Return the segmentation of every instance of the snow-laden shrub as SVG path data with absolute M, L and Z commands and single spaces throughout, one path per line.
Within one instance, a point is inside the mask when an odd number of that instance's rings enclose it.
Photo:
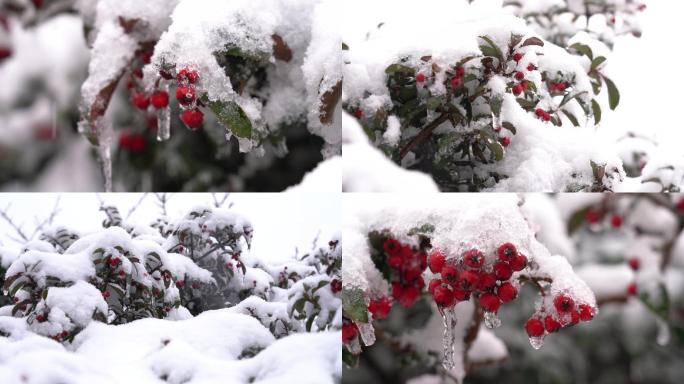
M 344 360 L 350 366 L 355 366 L 358 357 L 378 340 L 392 346 L 400 355 L 396 359 L 437 365 L 441 362 L 447 374 L 461 381 L 473 364 L 499 362 L 507 357 L 506 347 L 489 330 L 503 325 L 498 316 L 499 309 L 509 306 L 524 309 L 527 318 L 518 332 L 525 334 L 534 349 L 542 348 L 545 338 L 560 330 L 592 319 L 598 312 L 593 292 L 575 272 L 565 257 L 553 254 L 535 238 L 535 231 L 529 224 L 516 196 L 481 196 L 453 197 L 443 196 L 424 200 L 391 199 L 371 197 L 359 198 L 352 210 L 355 218 L 343 231 L 345 244 L 343 280 L 343 324 Z M 422 318 L 408 330 L 394 327 L 391 321 L 382 321 L 393 313 L 404 310 Z M 522 294 L 523 285 L 530 285 L 538 294 L 529 304 L 514 301 L 520 294 L 525 300 L 532 297 Z
M 345 56 L 344 108 L 359 121 L 372 144 L 401 166 L 429 173 L 443 190 L 466 191 L 495 190 L 540 190 L 597 191 L 614 190 L 624 177 L 620 159 L 610 148 L 614 145 L 595 133 L 595 127 L 600 125 L 605 109 L 616 109 L 621 99 L 618 88 L 606 73 L 611 49 L 582 27 L 562 30 L 572 35 L 562 41 L 554 40 L 554 34 L 537 31 L 541 24 L 548 30 L 560 24 L 544 23 L 533 16 L 522 18 L 509 13 L 496 2 L 468 2 L 434 0 L 422 5 L 420 9 L 440 9 L 429 18 L 416 18 L 414 4 L 405 1 L 390 5 L 392 13 L 381 12 L 382 4 L 375 4 L 362 20 L 344 34 Z M 591 20 L 601 14 L 591 6 Z M 368 162 L 369 156 L 351 160 L 363 163 Z M 519 2 L 527 16 L 527 2 Z M 556 7 L 560 2 L 541 2 Z M 630 1 L 628 8 L 637 6 Z

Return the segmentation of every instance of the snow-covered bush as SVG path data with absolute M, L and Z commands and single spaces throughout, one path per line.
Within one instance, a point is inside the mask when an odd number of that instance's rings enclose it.
M 444 374 L 461 381 L 473 364 L 499 362 L 506 358 L 506 348 L 489 330 L 503 325 L 497 313 L 507 306 L 523 309 L 527 317 L 518 332 L 526 334 L 534 350 L 541 348 L 546 337 L 567 327 L 592 320 L 598 311 L 593 292 L 573 270 L 565 257 L 551 254 L 535 237 L 535 231 L 528 222 L 518 197 L 514 195 L 488 196 L 473 196 L 460 197 L 444 196 L 423 200 L 400 197 L 391 199 L 386 196 L 349 199 L 358 205 L 343 233 L 345 245 L 343 279 L 343 335 L 345 364 L 355 366 L 359 356 L 378 339 L 394 347 L 401 355 L 397 359 L 435 365 L 441 362 Z M 393 312 L 402 312 L 401 306 L 407 311 L 422 312 L 420 325 L 414 325 L 410 331 L 384 320 Z M 537 297 L 527 304 L 515 302 L 525 283 L 537 291 Z
M 89 191 L 98 188 L 128 190 L 281 190 L 298 182 L 323 159 L 340 154 L 341 43 L 336 26 L 336 3 L 328 0 L 192 1 L 47 0 L 40 2 L 1 0 L 0 11 L 0 77 L 8 87 L 0 100 L 0 157 L 0 183 L 20 182 L 36 189 L 64 189 L 55 186 L 74 165 L 86 181 L 66 187 Z M 75 137 L 78 130 L 94 144 L 93 151 Z M 5 53 L 5 44 L 14 47 Z
M 583 20 L 576 15 L 578 1 L 533 1 L 511 2 L 502 8 L 501 2 L 431 0 L 418 8 L 440 10 L 429 17 L 416 17 L 416 5 L 411 2 L 376 2 L 358 22 L 344 30 L 345 55 L 344 108 L 359 121 L 371 143 L 399 165 L 429 173 L 442 190 L 464 191 L 505 190 L 612 191 L 625 178 L 621 160 L 608 141 L 596 132 L 606 109 L 616 110 L 620 101 L 619 89 L 606 73 L 611 49 L 601 41 L 620 33 L 609 21 L 611 33 L 595 34 L 585 23 L 617 13 L 622 29 L 642 7 L 633 2 L 587 2 Z M 370 162 L 370 156 L 350 159 L 360 163 Z M 552 18 L 547 23 L 539 13 Z

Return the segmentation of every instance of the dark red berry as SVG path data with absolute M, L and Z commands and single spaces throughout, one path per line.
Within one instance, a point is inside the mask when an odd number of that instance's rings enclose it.
M 342 337 L 343 341 L 345 344 L 350 343 L 353 339 L 357 337 L 358 333 L 358 330 L 355 324 L 350 322 L 348 322 L 343 324 L 342 329 Z
M 442 280 L 440 279 L 431 279 L 428 286 L 428 291 L 431 295 L 433 293 L 434 289 L 442 284 Z
M 561 324 L 552 316 L 551 315 L 547 315 L 544 320 L 544 323 L 546 331 L 550 333 L 556 332 L 557 330 L 561 328 Z
M 184 287 L 185 283 L 183 280 L 178 280 L 176 283 L 177 288 L 179 288 L 179 289 Z
M 634 283 L 630 283 L 627 288 L 627 294 L 631 296 L 632 296 L 636 295 L 638 291 L 638 287 L 636 283 L 632 282 Z
M 573 299 L 569 296 L 565 294 L 558 294 L 554 299 L 554 305 L 556 309 L 559 313 L 566 313 L 572 311 L 575 307 L 575 303 Z
M 203 119 L 204 115 L 199 109 L 186 109 L 181 114 L 181 119 L 186 126 L 193 130 L 197 130 L 201 127 L 203 123 Z
M 629 265 L 632 270 L 637 271 L 640 267 L 640 261 L 639 259 L 634 257 L 629 259 L 628 262 Z
M 359 119 L 363 118 L 364 114 L 363 110 L 359 109 L 357 109 L 354 113 L 355 117 L 358 119 Z
M 332 293 L 335 294 L 336 294 L 342 290 L 342 282 L 338 279 L 333 279 L 330 284 Z M 196 288 L 197 284 L 193 283 L 192 286 L 192 288 Z
M 466 270 L 461 273 L 459 282 L 458 283 L 465 291 L 471 290 L 477 286 L 479 279 L 479 275 L 475 272 L 470 270 Z
M 593 319 L 595 313 L 594 308 L 587 304 L 580 304 L 579 309 L 579 316 L 582 322 L 583 321 L 589 321 Z
M 514 77 L 515 77 L 516 80 L 522 80 L 524 77 L 525 76 L 523 72 L 519 71 L 517 72 L 516 72 Z
M 484 254 L 480 251 L 476 249 L 467 250 L 463 255 L 464 264 L 470 268 L 477 269 L 481 268 L 484 263 L 485 259 Z
M 499 259 L 503 261 L 508 262 L 512 261 L 517 255 L 517 250 L 515 246 L 511 243 L 504 243 L 498 247 L 497 252 Z
M 397 257 L 400 253 L 401 249 L 401 243 L 395 239 L 389 238 L 388 239 L 384 241 L 383 246 L 384 251 L 390 256 L 397 255 Z
M 450 284 L 454 284 L 458 279 L 458 271 L 454 266 L 450 265 L 447 265 L 442 268 L 441 274 L 442 278 L 446 283 Z
M 528 71 L 532 71 L 536 69 L 535 65 L 531 63 L 529 65 L 528 63 L 527 69 Z
M 596 208 L 590 208 L 587 212 L 585 216 L 586 221 L 591 224 L 595 224 L 601 221 L 602 217 L 602 214 L 600 210 Z
M 496 280 L 497 282 L 496 275 L 492 272 L 485 272 L 480 274 L 478 282 L 477 289 L 481 291 L 487 291 L 493 289 L 496 285 Z
M 518 96 L 523 92 L 523 88 L 521 84 L 516 84 L 514 85 L 513 85 L 511 90 L 512 90 L 513 95 Z
M 429 267 L 432 273 L 440 273 L 445 265 L 446 260 L 444 255 L 440 250 L 435 250 L 430 254 L 429 261 Z
M 391 267 L 396 269 L 400 268 L 403 264 L 403 261 L 401 257 L 397 255 L 392 255 L 394 256 L 390 256 L 387 260 L 387 264 Z
M 190 85 L 179 85 L 176 90 L 176 97 L 179 103 L 184 106 L 187 106 L 193 103 L 196 99 L 196 92 L 194 86 Z
M 520 84 L 524 92 L 525 91 L 529 88 L 529 82 L 527 81 L 522 81 Z
M 509 264 L 513 270 L 514 271 L 522 271 L 527 265 L 528 260 L 526 256 L 522 254 L 519 254 L 513 258 L 510 262 Z
M 184 68 L 179 71 L 177 75 L 177 81 L 182 82 L 186 81 L 192 84 L 196 83 L 199 79 L 199 73 L 195 70 L 188 68 Z
M 513 60 L 517 62 L 518 62 L 523 59 L 523 54 L 522 54 L 518 52 L 513 55 Z
M 495 263 L 493 268 L 496 276 L 498 280 L 504 281 L 509 279 L 512 275 L 513 271 L 510 266 L 506 263 L 501 261 Z
M 131 99 L 134 105 L 139 109 L 143 110 L 147 109 L 150 103 L 150 98 L 149 100 L 148 96 L 143 93 L 134 93 L 131 97 Z
M 525 325 L 525 329 L 529 337 L 541 337 L 544 333 L 544 325 L 540 319 L 534 318 L 529 318 Z
M 461 84 L 461 78 L 459 77 L 453 77 L 450 82 L 452 88 L 458 88 Z
M 44 315 L 38 315 L 34 318 L 40 323 L 41 323 L 45 321 L 45 319 Z
M 570 312 L 571 318 L 570 316 L 570 321 L 569 325 L 576 325 L 580 320 L 580 315 L 578 311 L 574 309 Z
M 432 296 L 434 300 L 439 306 L 444 307 L 451 307 L 454 303 L 454 298 L 452 290 L 450 289 L 448 285 L 442 284 L 433 290 Z
M 150 98 L 150 100 L 151 104 L 157 109 L 161 109 L 167 107 L 169 103 L 169 97 L 167 92 L 165 91 L 155 91 Z
M 508 147 L 510 145 L 511 141 L 512 140 L 508 137 L 502 137 L 501 139 L 500 137 L 500 142 L 503 147 Z
M 457 301 L 463 301 L 468 299 L 469 295 L 467 291 L 458 286 L 454 287 L 453 288 L 453 292 L 454 300 Z
M 462 77 L 465 73 L 465 68 L 461 66 L 457 66 L 455 69 L 457 78 L 458 77 Z
M 513 300 L 517 297 L 518 291 L 516 287 L 512 284 L 508 282 L 503 282 L 497 289 L 497 294 L 500 300 L 504 303 L 509 302 Z
M 618 228 L 622 225 L 623 221 L 623 220 L 622 216 L 616 214 L 611 217 L 611 223 L 612 227 L 617 228 Z
M 497 312 L 501 304 L 501 302 L 496 294 L 490 293 L 485 293 L 480 295 L 479 299 L 479 303 L 482 308 L 486 311 L 491 312 Z
M 391 309 L 391 304 L 390 299 L 386 297 L 383 297 L 375 300 L 371 300 L 368 306 L 368 310 L 372 313 L 373 319 L 378 320 L 385 319 L 388 315 Z
M 103 291 L 102 294 L 102 295 L 106 300 L 110 295 L 111 294 L 107 291 Z
M 425 75 L 422 73 L 420 73 L 416 75 L 416 82 L 417 82 L 421 83 L 425 81 Z
M 408 285 L 402 289 L 401 296 L 399 297 L 399 301 L 404 307 L 409 308 L 414 303 L 417 298 L 419 294 L 418 288 L 414 285 Z

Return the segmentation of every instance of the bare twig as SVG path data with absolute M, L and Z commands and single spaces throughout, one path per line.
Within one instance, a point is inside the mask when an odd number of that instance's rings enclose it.
M 136 211 L 147 196 L 148 195 L 147 193 L 143 193 L 143 194 L 135 205 L 131 207 L 127 214 L 125 220 L 129 219 L 132 214 Z
M 30 237 L 34 238 L 37 233 L 42 231 L 46 225 L 52 225 L 56 216 L 58 215 L 60 211 L 59 207 L 61 196 L 58 195 L 56 199 L 55 198 L 55 203 L 48 217 L 41 222 L 38 219 L 38 217 L 34 217 L 35 222 L 36 226 L 35 229 Z
M 17 235 L 24 241 L 29 241 L 30 239 L 22 229 L 22 225 L 15 223 L 13 219 L 9 215 L 9 210 L 11 206 L 10 202 L 3 210 L 0 210 L 0 216 L 14 229 Z M 17 239 L 12 239 L 15 240 Z
M 230 193 L 223 193 L 220 199 L 218 198 L 216 193 L 212 193 L 212 197 L 214 202 L 214 207 L 219 208 L 225 204 L 228 200 L 230 196 Z M 230 205 L 229 207 L 232 206 L 232 201 Z
M 157 200 L 156 203 L 158 207 L 159 207 L 161 211 L 163 216 L 167 216 L 167 204 L 170 198 L 168 193 L 156 193 L 155 196 Z

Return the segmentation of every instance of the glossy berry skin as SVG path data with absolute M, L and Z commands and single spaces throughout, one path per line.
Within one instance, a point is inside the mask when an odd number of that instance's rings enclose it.
M 179 103 L 184 106 L 187 106 L 193 103 L 196 99 L 196 92 L 194 87 L 190 85 L 182 85 L 177 87 L 176 92 L 176 97 Z
M 461 66 L 459 66 L 455 68 L 457 78 L 458 77 L 462 77 L 465 73 L 465 68 Z
M 553 303 L 556 310 L 560 313 L 567 313 L 575 309 L 575 303 L 573 299 L 569 296 L 565 294 L 558 294 L 554 299 Z
M 513 271 L 509 265 L 507 263 L 499 261 L 499 262 L 495 263 L 494 268 L 494 272 L 498 280 L 503 281 L 508 280 L 512 275 Z
M 637 294 L 638 292 L 638 287 L 636 283 L 630 283 L 627 288 L 627 294 L 631 296 L 633 296 Z
M 509 137 L 502 137 L 500 140 L 501 145 L 506 148 L 507 147 L 510 145 L 511 141 Z
M 589 321 L 593 319 L 595 313 L 593 308 L 587 304 L 581 304 L 579 307 L 579 316 L 581 321 Z
M 479 278 L 478 274 L 473 271 L 467 270 L 462 272 L 460 278 L 459 283 L 462 288 L 467 291 L 472 289 L 478 285 Z
M 601 221 L 602 217 L 602 215 L 601 211 L 595 208 L 592 208 L 587 211 L 585 218 L 587 222 L 591 224 L 595 224 Z
M 180 289 L 184 287 L 185 286 L 185 282 L 181 280 L 177 281 L 175 285 L 176 285 L 176 287 Z
M 416 82 L 417 82 L 421 83 L 425 81 L 425 75 L 421 73 L 420 73 L 416 75 Z
M 578 311 L 573 309 L 570 313 L 570 321 L 569 325 L 576 325 L 580 320 L 580 315 Z
M 512 92 L 515 96 L 519 96 L 523 91 L 523 86 L 520 84 L 516 84 L 512 86 Z
M 195 130 L 199 129 L 202 126 L 204 114 L 198 109 L 186 109 L 181 114 L 181 119 L 190 129 Z
M 523 72 L 519 71 L 515 73 L 514 77 L 518 80 L 522 80 L 524 77 L 525 76 Z
M 487 291 L 493 289 L 496 285 L 496 280 L 497 282 L 496 275 L 492 272 L 486 272 L 480 274 L 479 279 L 477 285 L 477 289 L 481 291 Z
M 403 263 L 402 259 L 401 257 L 397 255 L 392 255 L 394 256 L 390 256 L 387 260 L 387 264 L 391 267 L 397 269 L 401 267 Z
M 517 254 L 517 250 L 515 246 L 511 243 L 505 243 L 501 245 L 500 245 L 497 250 L 497 254 L 500 260 L 503 261 L 508 262 L 512 261 Z
M 560 323 L 552 316 L 551 315 L 547 315 L 544 320 L 544 325 L 547 332 L 551 333 L 555 332 L 561 328 L 562 327 Z
M 191 84 L 195 84 L 199 79 L 199 73 L 196 71 L 192 69 L 188 68 L 183 68 L 178 72 L 177 76 L 177 80 L 180 82 L 186 82 L 186 81 Z
M 501 303 L 499 299 L 496 294 L 490 293 L 485 293 L 480 295 L 479 299 L 479 303 L 482 308 L 486 311 L 491 312 L 497 312 L 500 307 Z
M 461 84 L 461 78 L 459 77 L 453 77 L 450 82 L 451 85 L 454 89 L 459 87 Z
M 544 325 L 540 319 L 534 318 L 529 318 L 525 325 L 525 329 L 529 337 L 539 337 L 543 335 L 545 330 Z
M 401 243 L 395 239 L 388 239 L 383 243 L 383 248 L 386 253 L 390 256 L 397 255 L 397 257 L 400 253 L 401 249 Z
M 450 265 L 447 265 L 443 267 L 441 272 L 442 278 L 446 283 L 450 284 L 454 284 L 458 279 L 458 271 L 455 267 Z
M 513 300 L 517 297 L 518 292 L 517 288 L 508 282 L 504 282 L 504 283 L 500 285 L 497 289 L 497 294 L 499 299 L 504 303 L 509 302 Z
M 150 103 L 150 99 L 143 93 L 134 93 L 131 98 L 132 101 L 135 106 L 139 109 L 143 110 L 147 109 Z
M 430 268 L 431 272 L 436 273 L 441 273 L 446 261 L 444 254 L 437 249 L 430 254 L 428 263 Z
M 111 294 L 107 291 L 103 291 L 102 294 L 103 298 L 107 299 L 110 295 Z
M 443 284 L 442 280 L 440 279 L 431 279 L 428 286 L 428 291 L 431 295 L 434 292 L 435 288 Z
M 354 116 L 358 119 L 360 119 L 364 117 L 364 113 L 361 109 L 357 109 L 354 113 Z
M 483 253 L 475 249 L 464 252 L 463 257 L 464 264 L 470 268 L 477 269 L 481 268 L 484 263 L 485 258 Z
M 418 288 L 414 285 L 408 285 L 402 289 L 399 299 L 400 304 L 407 308 L 411 307 L 417 298 L 418 298 L 419 294 Z
M 526 256 L 522 254 L 519 254 L 513 258 L 510 262 L 509 264 L 513 270 L 514 271 L 522 271 L 527 265 L 528 261 Z
M 527 70 L 530 71 L 534 71 L 536 68 L 534 64 L 530 63 L 529 65 L 528 63 Z
M 344 323 L 342 327 L 342 338 L 344 343 L 348 343 L 352 341 L 358 334 L 358 330 L 356 326 L 352 323 Z
M 517 62 L 521 61 L 523 57 L 523 54 L 522 54 L 518 52 L 513 55 L 513 60 Z
M 368 310 L 372 313 L 373 319 L 378 320 L 385 319 L 388 315 L 391 309 L 391 303 L 388 297 L 384 297 L 379 299 L 371 300 L 368 306 Z
M 167 92 L 165 91 L 155 91 L 150 98 L 150 102 L 154 108 L 159 109 L 166 108 L 169 104 L 169 96 Z
M 38 315 L 34 318 L 40 323 L 41 323 L 45 321 L 45 317 L 42 315 Z
M 622 216 L 616 214 L 611 217 L 611 224 L 613 228 L 618 228 L 622 226 L 623 220 Z
M 434 300 L 439 306 L 444 307 L 451 307 L 454 303 L 454 296 L 452 291 L 448 285 L 443 284 L 435 288 L 432 294 Z
M 640 260 L 637 258 L 632 258 L 628 260 L 628 263 L 631 269 L 635 271 L 639 270 L 640 266 Z

